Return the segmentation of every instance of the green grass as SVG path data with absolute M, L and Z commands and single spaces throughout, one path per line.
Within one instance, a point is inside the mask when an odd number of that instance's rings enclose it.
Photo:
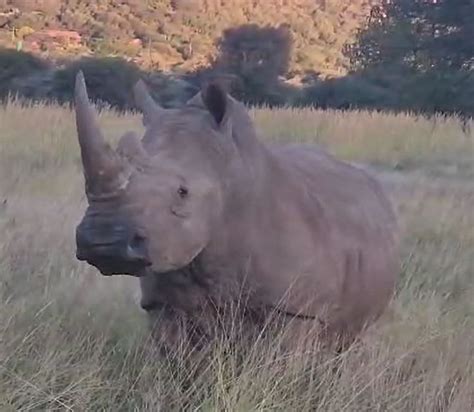
M 145 320 L 138 304 L 138 284 L 133 278 L 102 278 L 95 270 L 76 261 L 74 253 L 74 229 L 84 210 L 85 202 L 73 114 L 63 108 L 38 106 L 22 108 L 12 103 L 0 110 L 0 411 L 75 410 L 121 410 L 278 411 L 468 411 L 474 408 L 474 212 L 474 135 L 465 136 L 457 119 L 430 121 L 405 115 L 390 116 L 363 112 L 344 113 L 303 110 L 253 111 L 258 126 L 266 138 L 319 143 L 346 160 L 374 165 L 397 207 L 404 230 L 400 281 L 397 294 L 384 316 L 339 360 L 322 351 L 306 357 L 278 358 L 272 346 L 260 341 L 243 361 L 224 339 L 206 357 L 205 370 L 194 371 L 186 349 L 165 360 L 153 356 Z M 115 140 L 123 131 L 141 128 L 139 118 L 105 113 L 101 118 L 107 137 Z

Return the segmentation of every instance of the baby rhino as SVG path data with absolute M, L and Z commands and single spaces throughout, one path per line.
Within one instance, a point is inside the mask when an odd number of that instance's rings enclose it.
M 170 348 L 186 339 L 195 344 L 211 340 L 223 325 L 224 309 L 230 308 L 245 330 L 260 332 L 275 313 L 287 324 L 286 344 L 292 347 L 309 339 L 328 341 L 336 337 L 351 340 L 366 326 L 378 318 L 390 300 L 397 278 L 398 233 L 395 213 L 379 183 L 364 171 L 340 161 L 312 146 L 296 144 L 271 145 L 258 139 L 252 120 L 245 107 L 212 82 L 180 109 L 163 109 L 152 100 L 143 82 L 139 82 L 134 89 L 136 101 L 142 112 L 146 130 L 141 140 L 132 132 L 125 133 L 114 151 L 105 141 L 88 97 L 82 72 L 76 78 L 75 103 L 77 130 L 85 179 L 88 208 L 76 231 L 77 258 L 94 266 L 104 275 L 129 275 L 139 278 L 142 294 L 141 305 L 153 322 L 153 332 L 160 344 Z

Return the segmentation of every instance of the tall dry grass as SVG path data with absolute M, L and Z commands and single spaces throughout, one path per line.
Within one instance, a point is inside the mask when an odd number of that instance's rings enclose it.
M 204 371 L 196 372 L 185 348 L 167 360 L 152 356 L 144 315 L 137 306 L 138 288 L 134 278 L 103 278 L 87 265 L 77 262 L 74 255 L 74 229 L 85 207 L 78 147 L 76 141 L 73 116 L 68 110 L 45 106 L 21 107 L 13 103 L 0 109 L 0 411 L 77 410 L 96 410 L 293 411 L 469 411 L 474 409 L 474 181 L 474 137 L 464 135 L 457 119 L 437 119 L 436 123 L 407 115 L 388 116 L 370 113 L 343 113 L 302 110 L 256 111 L 252 113 L 266 138 L 319 143 L 345 159 L 372 164 L 388 187 L 405 228 L 400 279 L 396 296 L 383 318 L 364 335 L 361 341 L 337 359 L 323 352 L 304 357 L 283 358 L 275 355 L 273 346 L 260 341 L 243 360 L 225 339 L 218 343 L 207 356 Z M 141 128 L 138 118 L 105 113 L 100 117 L 108 138 L 114 139 L 125 130 Z

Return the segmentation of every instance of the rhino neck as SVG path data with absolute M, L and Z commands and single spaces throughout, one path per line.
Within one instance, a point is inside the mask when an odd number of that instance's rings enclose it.
M 273 159 L 267 147 L 254 136 L 234 136 L 236 144 L 239 148 L 239 156 L 234 161 L 226 178 L 224 206 L 220 220 L 215 226 L 209 243 L 199 257 L 202 274 L 211 278 L 209 282 L 217 290 L 226 290 L 225 296 L 240 296 L 243 292 L 242 288 L 251 293 L 252 289 L 253 255 L 255 251 L 255 239 L 259 230 L 258 223 L 258 216 L 262 208 L 262 204 L 271 209 L 271 205 L 266 198 L 266 194 L 270 186 Z
M 217 290 L 224 289 L 228 291 L 230 296 L 236 293 L 241 294 L 243 285 L 249 290 L 252 290 L 253 253 L 255 253 L 255 240 L 258 236 L 259 230 L 259 215 L 262 209 L 262 205 L 270 210 L 272 206 L 268 199 L 274 178 L 272 177 L 275 160 L 267 145 L 258 138 L 251 118 L 243 106 L 239 102 L 234 102 L 231 123 L 231 132 L 235 150 L 232 160 L 225 167 L 226 173 L 222 176 L 223 180 L 224 205 L 222 213 L 212 232 L 210 241 L 199 257 L 202 276 L 210 276 L 209 284 L 213 285 Z M 231 285 L 240 285 L 237 289 Z

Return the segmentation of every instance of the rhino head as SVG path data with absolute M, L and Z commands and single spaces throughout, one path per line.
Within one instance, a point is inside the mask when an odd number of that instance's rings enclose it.
M 190 104 L 180 109 L 163 109 L 153 101 L 143 82 L 137 83 L 134 90 L 137 103 L 143 113 L 145 134 L 141 140 L 132 132 L 124 133 L 115 150 L 106 142 L 99 127 L 97 118 L 89 102 L 83 73 L 79 72 L 76 79 L 75 92 L 75 106 L 77 131 L 85 180 L 85 188 L 88 204 L 86 212 L 76 230 L 76 257 L 94 266 L 104 275 L 125 274 L 141 277 L 150 272 L 163 273 L 185 267 L 203 251 L 211 238 L 213 230 L 218 230 L 220 217 L 222 213 L 224 192 L 223 174 L 234 149 L 229 133 L 227 112 L 232 101 L 220 87 L 211 84 L 201 92 L 201 105 Z

